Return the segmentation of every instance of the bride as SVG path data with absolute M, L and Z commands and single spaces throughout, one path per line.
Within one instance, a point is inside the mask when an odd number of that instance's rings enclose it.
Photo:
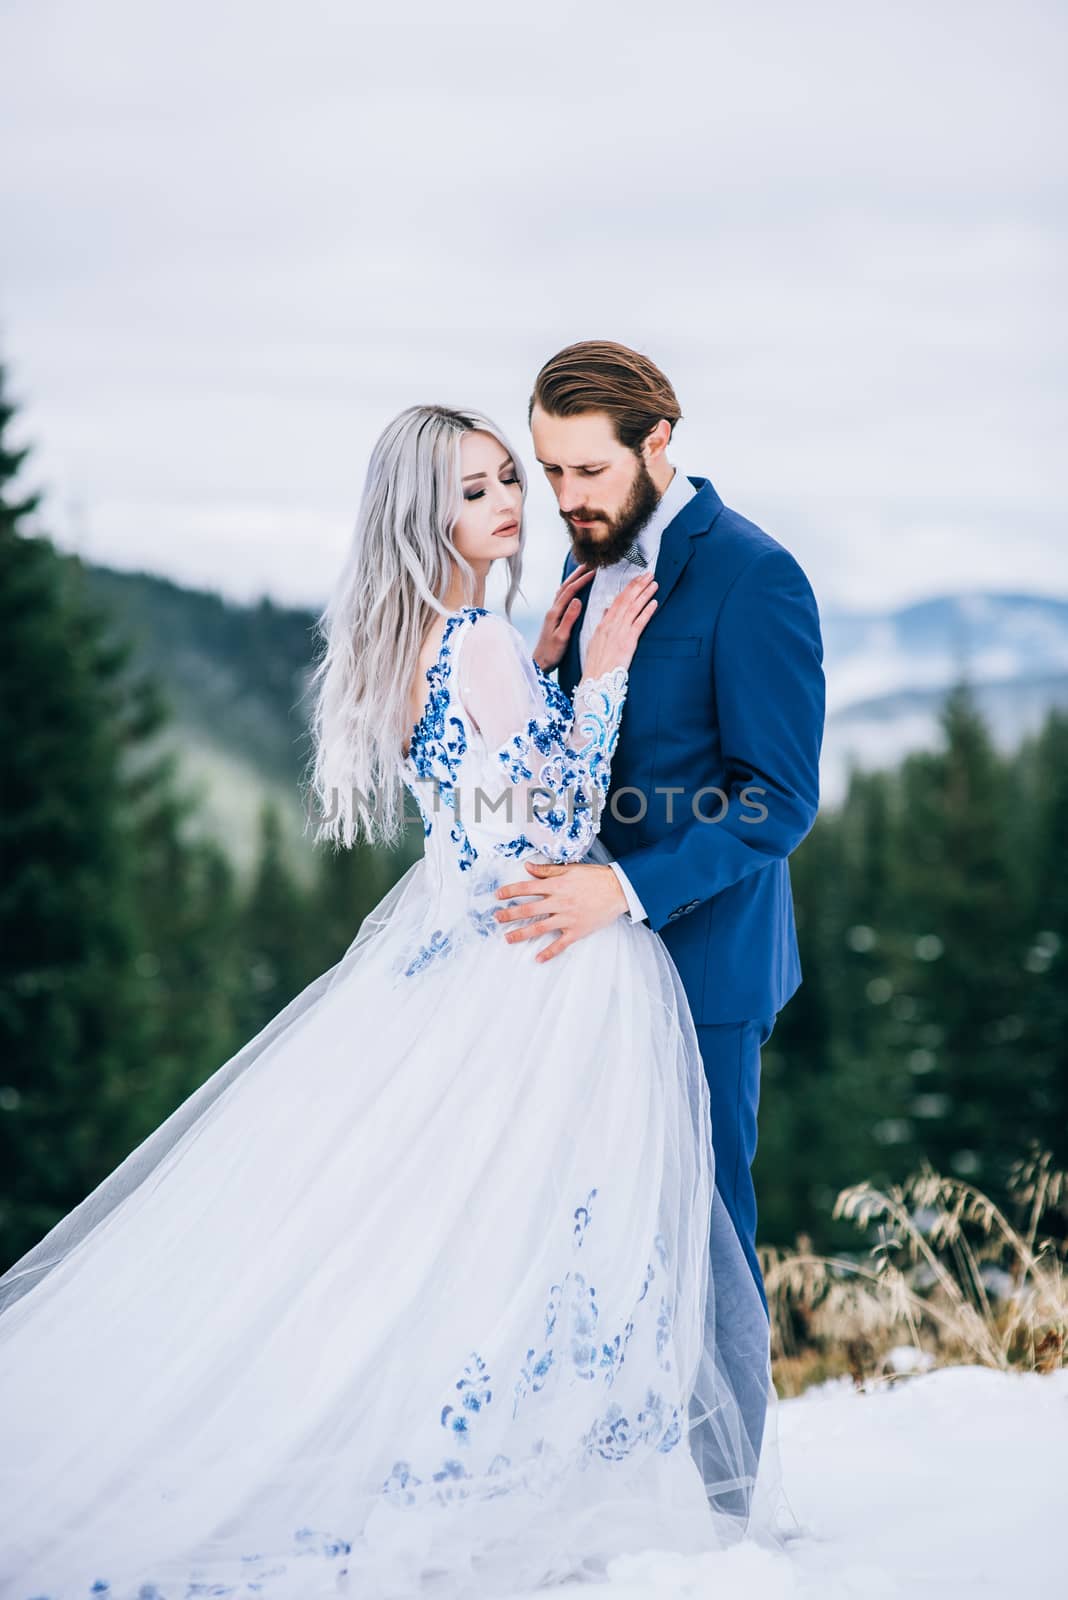
M 520 581 L 525 481 L 520 459 L 486 417 L 414 406 L 387 426 L 372 455 L 353 547 L 322 623 L 326 647 L 316 671 L 314 788 L 321 840 L 396 839 L 409 789 L 423 818 L 424 853 L 362 923 L 345 956 L 301 993 L 0 1279 L 0 1594 L 7 1600 L 175 1600 L 179 1597 L 492 1597 L 572 1579 L 604 1580 L 613 1557 L 652 1548 L 692 1553 L 783 1539 L 766 1314 L 714 1178 L 708 1091 L 685 993 L 660 937 L 623 918 L 568 946 L 554 927 L 500 919 L 497 890 L 529 855 L 556 862 L 608 858 L 596 838 L 634 652 L 655 605 L 655 583 L 643 574 L 615 600 L 594 634 L 573 704 L 536 664 L 510 620 L 484 606 L 486 574 L 497 559 L 508 564 L 507 612 Z M 575 577 L 558 592 L 545 628 L 564 628 Z

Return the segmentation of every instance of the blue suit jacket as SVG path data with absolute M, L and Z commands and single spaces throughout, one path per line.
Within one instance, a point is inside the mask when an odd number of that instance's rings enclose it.
M 822 638 L 815 595 L 797 560 L 771 536 L 724 504 L 708 479 L 690 478 L 698 492 L 663 532 L 655 573 L 657 610 L 640 637 L 633 659 L 600 836 L 631 881 L 678 969 L 696 1022 L 729 1022 L 774 1016 L 802 982 L 787 858 L 812 827 L 818 809 L 820 753 L 826 709 Z M 581 675 L 578 639 L 584 616 L 589 584 L 580 592 L 583 607 L 558 670 L 558 682 L 570 697 Z M 569 553 L 563 576 L 577 564 Z

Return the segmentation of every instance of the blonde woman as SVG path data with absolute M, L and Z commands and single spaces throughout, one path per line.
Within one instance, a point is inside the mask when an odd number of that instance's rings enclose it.
M 396 839 L 408 789 L 423 816 L 424 853 L 365 920 L 348 951 L 219 1071 L 0 1281 L 1 1595 L 161 1600 L 198 1593 L 313 1600 L 317 1595 L 486 1597 L 605 1573 L 613 1556 L 653 1547 L 688 1552 L 724 1549 L 746 1536 L 779 1543 L 778 1498 L 754 1492 L 760 1441 L 749 1436 L 752 1392 L 771 1399 L 766 1317 L 730 1218 L 715 1190 L 708 1093 L 686 997 L 660 937 L 621 918 L 571 945 L 553 928 L 520 941 L 495 892 L 528 860 L 598 860 L 597 830 L 635 646 L 656 605 L 654 579 L 642 574 L 611 603 L 586 648 L 584 673 L 572 700 L 536 665 L 508 617 L 485 607 L 485 580 L 495 560 L 509 566 L 506 613 L 520 581 L 525 483 L 519 456 L 486 417 L 432 406 L 409 408 L 386 428 L 372 456 L 352 549 L 322 623 L 325 646 L 316 674 L 314 790 L 324 840 Z M 563 584 L 545 624 L 556 629 L 585 577 Z M 778 1483 L 766 1436 L 760 1483 Z

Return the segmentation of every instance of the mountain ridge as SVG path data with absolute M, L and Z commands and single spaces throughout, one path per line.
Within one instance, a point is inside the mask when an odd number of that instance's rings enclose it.
M 250 868 L 255 857 L 259 808 L 265 799 L 277 804 L 298 871 L 311 859 L 300 788 L 311 752 L 306 698 L 320 641 L 315 610 L 281 605 L 264 596 L 254 603 L 231 600 L 214 590 L 192 588 L 146 570 L 127 571 L 82 561 L 90 595 L 105 607 L 134 644 L 134 669 L 154 671 L 161 682 L 175 718 L 166 741 L 178 753 L 186 780 L 202 797 L 200 825 L 224 841 L 239 868 Z M 935 596 L 901 606 L 860 612 L 839 606 L 821 608 L 828 709 L 821 769 L 822 802 L 833 805 L 841 799 L 851 764 L 892 766 L 910 749 L 937 744 L 939 710 L 948 688 L 963 676 L 970 682 L 996 742 L 1005 749 L 1036 728 L 1050 705 L 1068 707 L 1068 598 L 987 590 Z M 529 644 L 536 638 L 541 615 L 529 612 L 514 617 Z

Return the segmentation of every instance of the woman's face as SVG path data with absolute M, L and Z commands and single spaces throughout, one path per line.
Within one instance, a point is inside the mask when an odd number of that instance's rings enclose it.
M 461 466 L 463 509 L 452 531 L 453 542 L 457 550 L 476 570 L 487 571 L 492 561 L 513 555 L 519 550 L 523 505 L 523 496 L 512 458 L 494 436 L 478 431 L 471 431 L 461 437 Z

